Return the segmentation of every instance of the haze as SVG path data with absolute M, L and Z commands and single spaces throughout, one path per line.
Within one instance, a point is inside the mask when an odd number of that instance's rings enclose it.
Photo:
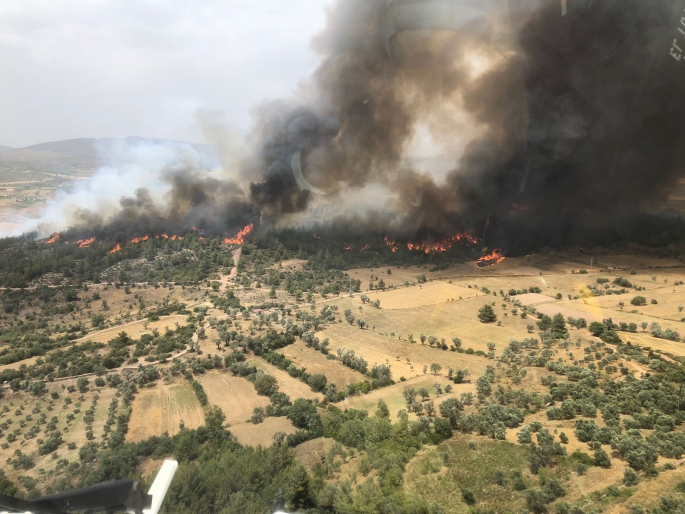
M 4 121 L 0 126 L 0 145 L 22 147 L 46 141 L 82 137 L 117 137 L 134 135 L 145 137 L 204 141 L 195 116 L 199 110 L 214 112 L 231 128 L 244 131 L 249 124 L 251 107 L 267 99 L 286 97 L 295 91 L 300 80 L 308 76 L 318 61 L 310 46 L 310 38 L 323 27 L 325 0 L 262 0 L 255 2 L 236 0 L 157 1 L 71 0 L 57 2 L 46 0 L 4 0 L 0 4 L 0 68 L 4 71 L 0 85 L 0 110 Z

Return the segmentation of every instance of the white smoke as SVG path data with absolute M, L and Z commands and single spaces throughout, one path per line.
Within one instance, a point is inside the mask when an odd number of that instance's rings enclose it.
M 58 190 L 54 198 L 42 208 L 38 217 L 21 222 L 18 226 L 0 233 L 1 237 L 14 236 L 35 231 L 40 238 L 73 227 L 78 228 L 85 213 L 94 213 L 106 224 L 121 211 L 120 199 L 134 197 L 137 190 L 142 188 L 148 191 L 156 206 L 163 208 L 166 203 L 165 199 L 171 188 L 168 178 L 173 174 L 192 169 L 196 173 L 210 175 L 217 172 L 217 161 L 209 153 L 200 151 L 191 145 L 172 141 L 118 140 L 98 147 L 101 160 L 105 163 L 87 180 L 77 181 L 65 190 Z

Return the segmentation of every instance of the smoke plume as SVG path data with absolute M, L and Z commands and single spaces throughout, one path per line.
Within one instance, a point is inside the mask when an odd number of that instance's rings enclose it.
M 424 233 L 450 235 L 461 229 L 513 250 L 540 244 L 564 244 L 624 232 L 642 212 L 649 224 L 674 228 L 655 217 L 670 187 L 682 176 L 685 159 L 685 56 L 679 61 L 673 49 L 685 47 L 685 38 L 679 36 L 678 26 L 685 28 L 685 4 L 679 0 L 582 0 L 527 2 L 522 0 L 471 2 L 483 12 L 457 8 L 470 2 L 452 2 L 458 27 L 426 27 L 387 34 L 389 21 L 403 13 L 435 8 L 435 1 L 337 0 L 327 13 L 327 28 L 312 42 L 322 61 L 298 99 L 260 105 L 240 163 L 225 164 L 223 173 L 213 175 L 199 156 L 176 151 L 144 168 L 145 159 L 126 164 L 145 177 L 155 176 L 154 184 L 136 177 L 139 186 L 113 201 L 111 191 L 100 204 L 59 199 L 50 208 L 54 219 L 85 229 L 139 232 L 188 229 L 193 226 L 217 233 L 234 230 L 249 222 L 272 228 L 317 215 L 323 206 L 336 206 L 335 215 L 354 215 L 356 222 L 377 228 L 379 218 L 394 232 L 411 238 Z M 418 170 L 411 158 L 411 149 L 425 132 L 445 155 L 453 156 L 454 168 L 443 178 Z M 371 194 L 366 210 L 381 211 L 383 216 L 364 216 L 357 201 L 352 212 L 344 210 L 349 198 L 370 191 L 384 191 L 383 201 Z M 306 180 L 326 196 L 303 190 L 293 174 L 291 159 L 299 151 Z M 93 179 L 94 184 L 108 175 L 106 169 Z

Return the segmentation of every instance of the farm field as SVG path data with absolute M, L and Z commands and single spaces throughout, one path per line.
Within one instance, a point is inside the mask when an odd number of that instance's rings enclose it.
M 359 269 L 349 272 L 363 281 L 360 293 L 303 297 L 299 300 L 281 288 L 272 294 L 266 280 L 242 283 L 245 272 L 225 269 L 206 282 L 187 286 L 137 285 L 129 291 L 102 283 L 78 292 L 78 307 L 48 319 L 51 341 L 64 341 L 58 349 L 64 355 L 92 342 L 105 344 L 91 355 L 123 352 L 122 366 L 89 372 L 86 392 L 78 393 L 78 377 L 47 383 L 45 391 L 35 396 L 24 390 L 26 383 L 5 383 L 0 403 L 0 427 L 2 431 L 0 457 L 10 464 L 5 475 L 16 481 L 22 476 L 41 478 L 44 469 L 48 482 L 63 473 L 64 461 L 80 462 L 79 451 L 90 442 L 107 442 L 112 425 L 107 410 L 129 382 L 136 383 L 124 442 L 138 443 L 163 434 L 178 435 L 182 426 L 190 430 L 202 427 L 216 406 L 223 412 L 224 426 L 241 445 L 270 447 L 277 432 L 288 436 L 306 428 L 285 416 L 288 408 L 256 424 L 252 422 L 277 400 L 259 394 L 240 369 L 247 364 L 276 379 L 278 390 L 294 400 L 312 400 L 311 409 L 323 416 L 331 405 L 340 410 L 366 411 L 371 419 L 384 403 L 390 423 L 399 424 L 405 415 L 412 431 L 421 426 L 437 427 L 442 402 L 466 402 L 459 416 L 476 416 L 489 404 L 522 410 L 525 424 L 538 423 L 558 440 L 562 432 L 568 439 L 563 445 L 569 455 L 576 450 L 592 455 L 592 450 L 576 436 L 575 419 L 551 420 L 545 410 L 561 404 L 550 400 L 550 380 L 567 381 L 553 367 L 572 365 L 592 369 L 600 379 L 624 383 L 629 373 L 639 380 L 653 373 L 652 362 L 661 355 L 670 364 L 685 356 L 685 342 L 656 338 L 652 333 L 652 322 L 685 336 L 682 307 L 685 303 L 685 266 L 677 260 L 598 253 L 593 268 L 581 274 L 586 256 L 575 250 L 510 258 L 489 268 L 478 268 L 473 260 L 434 271 L 422 266 Z M 521 425 L 504 430 L 499 442 L 473 428 L 434 445 L 425 433 L 420 451 L 407 457 L 400 487 L 404 493 L 442 504 L 446 513 L 470 512 L 461 489 L 473 489 L 479 509 L 516 513 L 526 507 L 526 493 L 492 483 L 493 472 L 521 469 L 528 489 L 539 487 L 539 479 L 528 471 L 529 445 L 518 443 Z M 320 473 L 327 485 L 349 479 L 353 490 L 380 477 L 378 469 L 368 469 L 373 452 L 353 442 L 342 442 L 334 432 L 318 432 L 305 442 L 293 436 L 295 457 L 312 473 Z M 607 446 L 611 467 L 591 466 L 580 475 L 566 459 L 548 468 L 548 474 L 564 483 L 568 503 L 585 503 L 595 492 L 620 483 L 628 463 Z M 610 360 L 618 345 L 604 344 L 587 329 L 566 324 L 567 335 L 544 345 L 539 316 L 559 314 L 592 322 L 636 323 L 636 332 L 617 331 L 623 341 L 646 348 L 642 356 Z M 311 375 L 323 374 L 336 391 L 323 387 L 320 392 L 259 356 L 280 353 Z M 64 441 L 55 453 L 38 454 L 45 430 L 26 438 L 38 415 L 52 415 Z M 367 362 L 369 372 L 375 365 L 388 366 L 393 383 L 379 386 L 374 377 L 341 364 L 341 353 L 350 349 Z M 181 326 L 177 358 L 148 366 L 152 352 L 164 337 L 170 337 Z M 27 354 L 26 358 L 0 366 L 0 372 L 38 369 L 47 357 Z M 311 272 L 303 259 L 290 259 L 264 268 L 285 273 Z M 183 302 L 187 312 L 148 320 L 149 312 L 172 302 Z M 634 500 L 650 506 L 659 498 L 645 480 L 634 489 Z M 658 466 L 672 462 L 677 469 L 660 471 L 659 483 L 670 484 L 683 472 L 678 460 L 659 457 Z M 25 304 L 12 319 L 26 323 L 42 319 L 40 307 Z M 151 474 L 160 466 L 159 454 L 138 458 L 139 472 Z M 110 372 L 120 375 L 122 386 L 94 387 L 93 380 Z M 320 342 L 328 338 L 328 356 L 304 343 L 309 330 Z M 621 276 L 631 282 L 623 294 L 592 295 L 590 287 L 615 294 L 621 287 L 612 282 Z M 34 468 L 14 469 L 18 450 L 33 458 Z M 634 268 L 614 270 L 596 268 L 614 262 L 630 262 Z M 487 304 L 496 318 L 485 324 L 477 317 Z M 462 384 L 449 379 L 450 371 L 469 371 Z M 123 349 L 113 340 L 123 331 L 132 339 Z M 202 391 L 193 390 L 189 375 L 201 385 L 208 403 L 201 405 Z M 367 291 L 371 275 L 376 286 L 382 277 L 387 288 Z M 408 388 L 420 393 L 410 407 L 404 394 Z M 91 321 L 94 315 L 105 316 L 104 328 L 96 329 Z M 221 306 L 231 290 L 239 307 Z M 277 339 L 274 335 L 294 326 L 291 339 Z M 634 306 L 629 302 L 637 294 L 646 297 L 646 305 Z M 479 381 L 487 376 L 491 387 L 479 395 Z M 83 415 L 92 404 L 93 420 L 87 428 Z M 592 420 L 601 428 L 607 427 L 600 411 Z M 344 393 L 351 383 L 369 392 Z M 523 340 L 538 342 L 511 353 Z M 327 319 L 311 321 L 326 307 Z M 461 351 L 452 351 L 453 337 L 458 339 Z M 118 402 L 115 416 L 128 413 Z M 538 365 L 535 360 L 546 352 L 548 360 Z M 624 513 L 608 503 L 604 511 Z M 524 392 L 530 396 L 520 402 L 513 399 Z M 184 432 L 170 443 L 171 448 L 188 433 Z M 153 368 L 157 373 L 149 379 L 144 375 Z M 380 309 L 369 304 L 379 299 Z
M 217 405 L 224 411 L 228 424 L 237 424 L 242 423 L 250 419 L 254 408 L 267 406 L 270 402 L 268 398 L 257 394 L 252 384 L 244 378 L 235 377 L 227 373 L 220 373 L 212 372 L 196 378 L 204 388 L 209 398 L 210 405 Z
M 298 398 L 315 399 L 322 399 L 324 395 L 315 392 L 306 384 L 291 376 L 286 372 L 268 363 L 259 357 L 255 357 L 247 362 L 256 367 L 277 380 L 279 391 L 284 393 L 294 399 Z
M 191 387 L 186 384 L 179 383 L 168 385 L 159 384 L 155 387 L 142 389 L 133 401 L 130 428 L 127 439 L 135 442 L 143 440 L 153 435 L 160 435 L 167 431 L 171 435 L 176 434 L 180 429 L 181 421 L 188 428 L 196 428 L 202 425 L 204 421 L 203 411 Z
M 256 425 L 250 422 L 240 424 L 232 425 L 230 429 L 231 434 L 235 436 L 241 444 L 255 447 L 260 445 L 264 447 L 272 446 L 274 435 L 278 433 L 291 434 L 296 432 L 297 430 L 287 418 L 283 417 L 268 417 L 263 422 Z
M 299 340 L 294 343 L 278 351 L 291 360 L 299 367 L 304 366 L 310 374 L 324 374 L 327 378 L 329 383 L 335 384 L 339 389 L 345 387 L 346 385 L 360 382 L 366 379 L 364 375 L 356 371 L 342 365 L 339 361 L 327 359 L 322 353 L 312 348 L 307 347 L 303 341 Z

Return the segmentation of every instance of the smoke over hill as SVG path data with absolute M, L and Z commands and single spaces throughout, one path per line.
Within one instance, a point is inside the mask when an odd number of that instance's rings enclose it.
M 632 221 L 643 212 L 650 233 L 655 225 L 678 233 L 678 222 L 664 223 L 655 213 L 671 185 L 683 175 L 685 159 L 685 57 L 679 57 L 685 42 L 678 29 L 685 17 L 685 4 L 672 0 L 573 1 L 544 3 L 534 9 L 517 9 L 513 0 L 507 13 L 494 9 L 476 16 L 468 9 L 452 11 L 459 27 L 404 31 L 385 38 L 389 19 L 435 9 L 435 2 L 401 2 L 338 0 L 329 11 L 327 28 L 313 41 L 322 61 L 299 100 L 270 103 L 260 107 L 247 151 L 238 164 L 225 162 L 223 172 L 211 174 L 196 152 L 140 147 L 133 152 L 139 158 L 100 173 L 104 182 L 117 170 L 131 169 L 128 193 L 112 196 L 122 189 L 102 187 L 97 201 L 75 203 L 67 196 L 56 200 L 37 227 L 45 232 L 68 225 L 83 230 L 123 230 L 133 235 L 158 230 L 179 232 L 195 226 L 209 232 L 232 232 L 250 223 L 274 228 L 315 217 L 321 206 L 338 205 L 337 216 L 356 215 L 355 222 L 413 238 L 421 234 L 451 235 L 462 230 L 481 235 L 487 230 L 487 239 L 510 248 L 535 244 L 560 244 L 641 227 Z M 406 165 L 408 151 L 423 130 L 446 152 L 460 156 L 443 181 Z M 299 155 L 307 186 L 293 172 L 293 156 Z M 382 191 L 388 200 L 380 204 L 372 191 Z M 361 206 L 350 199 L 370 192 Z

